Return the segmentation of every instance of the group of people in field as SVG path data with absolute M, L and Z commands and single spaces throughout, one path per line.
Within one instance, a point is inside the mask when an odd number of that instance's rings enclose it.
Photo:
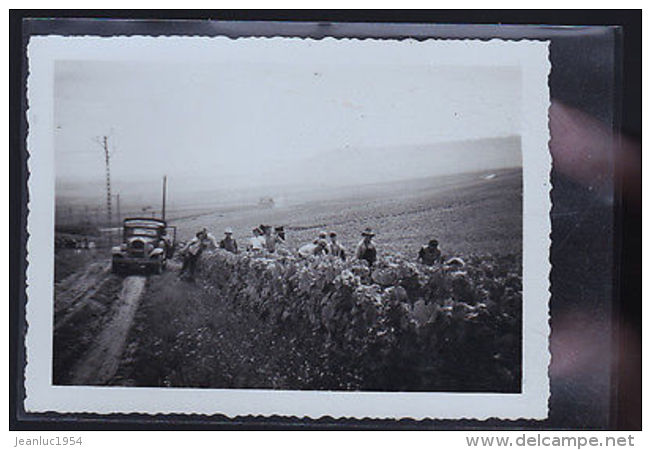
M 204 250 L 210 248 L 219 248 L 234 254 L 241 253 L 236 240 L 233 236 L 233 231 L 231 227 L 224 229 L 224 238 L 219 241 L 205 228 L 197 232 L 194 238 L 184 245 L 180 252 L 183 257 L 183 264 L 181 275 L 193 279 L 199 257 Z M 262 224 L 252 229 L 252 236 L 248 240 L 244 250 L 249 253 L 274 253 L 282 249 L 287 252 L 284 226 L 272 226 Z M 326 232 L 322 230 L 314 240 L 299 247 L 297 251 L 298 256 L 305 258 L 324 255 L 330 255 L 345 261 L 349 255 L 346 249 L 337 239 L 336 231 Z M 377 261 L 377 251 L 373 238 L 375 234 L 370 227 L 361 232 L 362 238 L 355 248 L 354 259 L 366 261 L 370 267 Z M 426 245 L 421 247 L 418 254 L 418 261 L 424 264 L 433 265 L 442 262 L 442 257 L 437 240 L 433 239 Z
M 301 246 L 298 250 L 299 256 L 304 257 L 324 255 L 329 254 L 346 261 L 346 251 L 343 245 L 340 244 L 337 240 L 337 234 L 334 230 L 327 233 L 323 230 L 314 241 Z
M 252 230 L 253 235 L 249 240 L 246 247 L 246 251 L 251 252 L 261 252 L 266 251 L 270 253 L 274 253 L 278 245 L 284 245 L 285 241 L 285 232 L 283 226 L 278 226 L 274 228 L 272 226 L 262 224 Z M 237 253 L 237 247 L 235 244 L 235 251 L 231 251 L 220 243 L 220 247 L 230 251 L 233 253 Z M 225 233 L 228 238 L 232 233 L 232 229 L 227 229 Z

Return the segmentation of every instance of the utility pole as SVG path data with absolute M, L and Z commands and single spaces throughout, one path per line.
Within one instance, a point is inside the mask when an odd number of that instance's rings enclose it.
M 117 223 L 119 226 L 121 222 L 120 203 L 120 195 L 119 192 L 116 196 L 116 211 L 117 219 Z
M 162 220 L 165 221 L 166 215 L 166 193 L 167 181 L 167 177 L 166 174 L 163 178 L 162 202 Z
M 110 172 L 110 164 L 108 144 L 107 140 L 108 140 L 107 136 L 103 136 L 103 146 L 105 155 L 106 171 L 106 180 L 107 202 L 107 216 L 108 226 L 111 227 L 112 225 L 111 195 Z

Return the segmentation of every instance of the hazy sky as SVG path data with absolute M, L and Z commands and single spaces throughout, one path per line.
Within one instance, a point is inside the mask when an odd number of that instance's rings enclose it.
M 104 175 L 104 159 L 98 136 L 109 135 L 113 183 L 145 179 L 158 180 L 164 174 L 187 186 L 214 183 L 215 187 L 290 182 L 301 161 L 313 161 L 316 155 L 326 155 L 324 162 L 336 168 L 337 161 L 327 161 L 328 152 L 340 155 L 342 149 L 365 149 L 436 144 L 441 142 L 520 134 L 520 71 L 514 67 L 458 67 L 430 65 L 392 65 L 389 61 L 373 64 L 267 63 L 200 63 L 57 61 L 55 68 L 55 142 L 57 182 L 101 180 Z M 457 160 L 449 171 L 464 171 L 464 160 Z

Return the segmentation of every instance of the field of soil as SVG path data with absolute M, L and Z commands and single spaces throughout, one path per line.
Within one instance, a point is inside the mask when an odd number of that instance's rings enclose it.
M 489 173 L 475 173 L 366 186 L 315 193 L 316 200 L 302 202 L 266 209 L 255 206 L 208 211 L 170 222 L 178 226 L 180 239 L 187 240 L 199 229 L 204 226 L 216 236 L 221 236 L 224 228 L 231 227 L 234 231 L 234 236 L 242 245 L 251 235 L 251 229 L 260 224 L 283 225 L 288 232 L 288 248 L 293 249 L 312 241 L 321 230 L 336 230 L 340 242 L 352 249 L 360 239 L 360 231 L 369 226 L 376 232 L 375 241 L 381 254 L 400 254 L 406 257 L 414 257 L 422 245 L 432 238 L 438 239 L 443 253 L 459 255 L 482 254 L 512 254 L 521 252 L 522 220 L 522 174 L 520 169 L 508 169 Z M 496 176 L 487 180 L 487 174 Z
M 253 227 L 262 223 L 285 226 L 289 251 L 313 240 L 320 230 L 335 230 L 350 254 L 365 227 L 374 228 L 380 260 L 388 267 L 407 267 L 422 283 L 397 303 L 404 329 L 390 340 L 366 339 L 365 328 L 384 337 L 397 310 L 379 304 L 401 291 L 403 280 L 381 287 L 364 273 L 356 288 L 373 294 L 353 294 L 360 304 L 349 311 L 353 315 L 367 307 L 359 327 L 346 333 L 362 333 L 359 347 L 378 361 L 366 364 L 386 375 L 387 389 L 514 391 L 519 389 L 522 216 L 521 170 L 501 170 L 490 175 L 477 173 L 314 193 L 312 200 L 302 199 L 272 208 L 255 206 L 206 210 L 172 220 L 181 241 L 191 238 L 203 226 L 220 238 L 224 227 L 233 228 L 240 247 L 244 247 Z M 252 309 L 242 298 L 272 298 L 275 288 L 246 279 L 249 269 L 238 267 L 243 273 L 235 288 L 219 278 L 225 263 L 204 253 L 196 284 L 178 279 L 179 262 L 173 260 L 164 274 L 120 276 L 109 274 L 109 254 L 100 251 L 56 253 L 58 273 L 55 292 L 54 383 L 61 384 L 148 386 L 255 387 L 290 389 L 366 389 L 369 370 L 347 370 L 350 359 L 340 354 L 345 343 L 323 345 L 327 325 L 302 325 L 316 314 L 326 314 L 320 296 L 315 307 L 307 297 L 322 295 L 306 289 L 302 294 L 308 303 L 278 312 L 278 319 L 268 319 L 269 310 Z M 472 264 L 461 276 L 453 268 L 439 273 L 415 264 L 418 248 L 432 238 L 438 238 L 444 255 L 461 256 Z M 332 262 L 302 268 L 317 277 L 308 282 L 327 293 L 337 281 L 319 279 L 321 271 L 359 270 L 355 267 L 339 267 Z M 486 353 L 473 358 L 477 365 L 455 361 L 463 344 L 484 348 Z M 439 352 L 443 361 L 418 362 L 420 352 Z M 454 353 L 436 346 L 436 341 L 461 340 Z M 294 286 L 289 274 L 293 261 L 283 261 L 287 286 Z M 376 312 L 370 313 L 364 299 L 374 295 Z M 473 374 L 481 369 L 491 375 L 479 383 Z M 391 348 L 392 361 L 380 361 L 388 353 L 380 348 Z M 432 287 L 436 279 L 446 288 Z M 413 341 L 412 352 L 403 347 Z

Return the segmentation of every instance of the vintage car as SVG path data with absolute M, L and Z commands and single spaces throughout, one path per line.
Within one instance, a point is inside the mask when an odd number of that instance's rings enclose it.
M 176 234 L 176 228 L 167 226 L 165 221 L 153 218 L 126 218 L 123 223 L 123 241 L 121 245 L 112 248 L 112 269 L 113 273 L 124 272 L 130 272 L 142 269 L 156 273 L 161 273 L 166 265 L 167 259 L 173 256 Z

